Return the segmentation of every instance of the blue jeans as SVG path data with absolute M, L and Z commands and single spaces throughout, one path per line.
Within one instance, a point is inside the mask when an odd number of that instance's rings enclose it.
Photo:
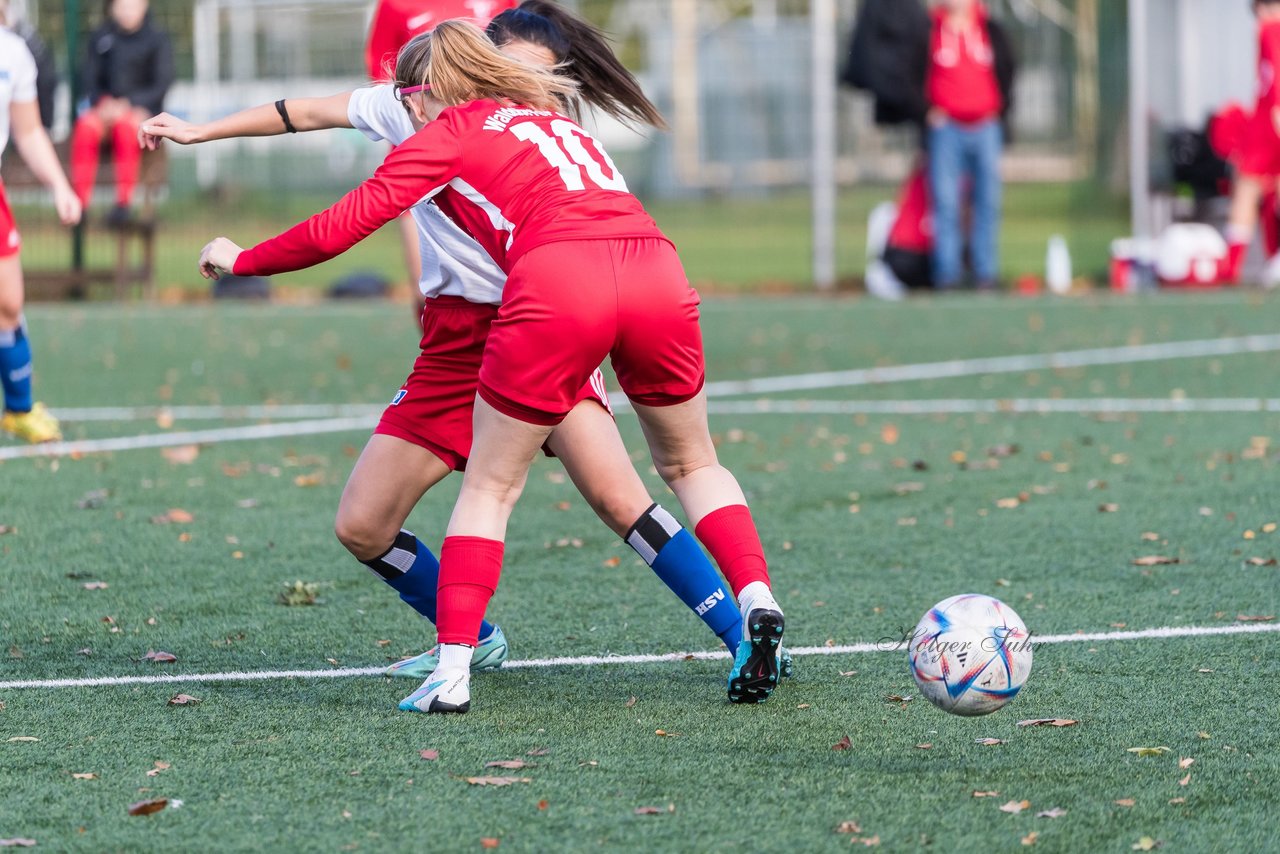
M 950 288 L 959 284 L 963 275 L 963 250 L 965 243 L 963 228 L 963 203 L 966 177 L 971 182 L 970 253 L 975 278 L 980 283 L 994 283 L 999 268 L 998 241 L 1001 212 L 1002 183 L 999 168 L 1003 142 L 1003 131 L 998 119 L 981 123 L 966 125 L 949 121 L 938 127 L 930 128 L 928 141 L 930 189 L 934 211 L 934 231 L 933 274 L 936 288 Z

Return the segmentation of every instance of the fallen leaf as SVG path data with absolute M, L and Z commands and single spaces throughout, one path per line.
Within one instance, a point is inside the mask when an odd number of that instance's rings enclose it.
M 89 781 L 97 779 L 97 775 L 94 773 L 72 773 L 72 779 Z
M 1120 508 L 1119 504 L 1113 503 L 1106 503 L 1099 505 L 1098 510 L 1101 513 L 1113 513 L 1118 512 Z
M 85 590 L 99 590 L 108 589 L 109 585 L 105 582 L 97 581 L 92 582 L 87 582 L 82 585 Z
M 1000 806 L 999 809 L 1004 812 L 1012 814 L 1017 814 L 1031 807 L 1031 802 L 1028 800 L 1010 801 Z
M 1057 807 L 1036 813 L 1036 818 L 1044 818 L 1055 819 L 1067 814 L 1067 811 Z
M 1259 567 L 1268 567 L 1280 565 L 1280 561 L 1275 558 L 1270 558 L 1252 557 L 1247 560 L 1248 564 Z
M 1138 566 L 1146 567 L 1162 565 L 1171 565 L 1180 563 L 1180 559 L 1171 557 L 1156 555 L 1150 555 L 1137 558 L 1132 561 L 1133 565 Z
M 639 699 L 635 696 L 631 696 L 624 704 L 624 708 L 631 708 L 635 706 Z
M 915 749 L 928 750 L 932 749 L 933 745 L 930 743 L 920 743 L 915 745 Z
M 1134 806 L 1136 802 L 1133 798 L 1125 798 L 1116 800 L 1112 803 L 1122 807 L 1129 808 Z
M 656 815 L 663 814 L 664 810 L 658 807 L 650 806 L 636 808 L 633 812 L 637 815 Z
M 614 556 L 603 561 L 603 566 L 607 568 L 614 568 L 620 565 L 621 561 L 621 557 Z
M 16 736 L 7 739 L 7 743 L 31 743 L 38 742 L 41 740 L 37 737 L 25 736 Z
M 833 745 L 831 749 L 837 751 L 843 751 L 851 748 L 851 741 L 848 735 L 844 735 L 838 742 Z
M 1256 533 L 1252 530 L 1245 530 L 1243 534 L 1243 539 L 1248 540 L 1252 540 L 1256 538 Z
M 151 777 L 156 777 L 162 772 L 170 769 L 172 764 L 162 761 L 156 761 L 153 768 L 146 772 L 146 776 Z
M 858 671 L 854 670 L 849 671 L 840 671 L 839 674 L 842 677 L 851 677 L 857 675 Z
M 855 821 L 843 821 L 836 827 L 834 832 L 840 834 L 858 834 L 862 832 L 861 826 Z
M 432 749 L 425 749 L 420 751 L 420 756 L 422 760 L 431 761 L 436 761 L 439 757 L 439 751 Z
M 1191 779 L 1191 775 L 1189 773 L 1179 780 L 1179 785 L 1184 787 L 1190 784 Z
M 200 449 L 198 445 L 191 444 L 164 448 L 161 449 L 162 456 L 169 462 L 176 465 L 188 465 L 194 463 L 200 454 Z
M 292 480 L 295 486 L 304 488 L 319 486 L 325 484 L 326 476 L 324 471 L 318 471 L 308 475 L 298 475 Z
M 18 530 L 16 527 L 7 525 L 0 525 L 0 536 L 14 534 L 16 534 Z
M 1017 726 L 1021 727 L 1034 726 L 1041 726 L 1064 727 L 1076 725 L 1080 721 L 1071 719 L 1055 719 L 1034 719 L 1024 720 L 1017 722 Z
M 472 785 L 501 787 L 516 784 L 525 784 L 533 782 L 530 778 L 517 777 L 511 776 L 485 776 L 481 777 L 468 777 L 464 778 L 467 783 Z
M 184 706 L 189 705 L 195 705 L 202 702 L 201 698 L 186 694 L 180 693 L 173 697 L 168 701 L 168 705 Z
M 36 840 L 28 838 L 14 837 L 15 838 L 0 839 L 0 847 L 35 847 L 37 844 Z
M 1000 509 L 1014 509 L 1019 507 L 1022 502 L 1016 497 L 997 499 L 996 506 Z
M 518 770 L 532 766 L 522 760 L 500 760 L 498 761 L 492 761 L 485 764 L 484 768 L 500 768 L 506 770 Z
M 499 847 L 501 839 L 488 837 L 482 837 L 480 841 L 483 848 L 488 849 L 495 849 Z
M 1199 731 L 1197 734 L 1198 738 L 1204 740 L 1208 740 L 1212 738 L 1211 734 L 1206 731 Z
M 1038 832 L 1033 831 L 1021 838 L 1021 844 L 1025 846 L 1031 846 L 1035 845 L 1038 838 Z
M 882 426 L 880 433 L 881 440 L 884 444 L 893 445 L 897 443 L 900 437 L 900 431 L 896 426 L 890 423 Z
M 1153 756 L 1159 756 L 1170 752 L 1170 748 L 1163 746 L 1157 747 L 1136 747 L 1128 748 L 1126 752 L 1134 753 L 1140 757 Z
M 1141 539 L 1145 541 L 1154 542 L 1160 540 L 1160 536 L 1158 533 L 1150 532 L 1145 532 L 1141 535 Z
M 162 651 L 157 651 L 149 650 L 142 660 L 147 660 L 158 663 L 171 663 L 177 661 L 177 657 L 171 653 Z
M 1187 798 L 1183 797 L 1177 797 L 1169 800 L 1168 803 L 1170 805 L 1177 805 L 1186 803 Z
M 659 728 L 658 730 L 655 730 L 655 735 L 662 737 L 678 737 L 682 734 L 674 732 L 668 732 Z
M 892 703 L 905 704 L 911 702 L 914 698 L 909 695 L 887 694 L 885 698 L 885 702 Z
M 811 708 L 811 704 L 805 703 L 796 705 L 797 710 L 802 710 Z
M 167 511 L 165 515 L 170 523 L 185 524 L 190 523 L 194 521 L 194 516 L 189 512 L 179 508 L 174 508 Z
M 1239 614 L 1236 618 L 1236 622 L 1271 622 L 1277 618 L 1273 615 L 1249 615 Z
M 971 797 L 978 798 L 986 798 L 999 796 L 1000 792 L 995 790 L 982 791 L 980 790 L 974 790 Z
M 1178 764 L 1180 769 L 1185 769 L 1189 767 L 1194 764 L 1195 760 L 1194 758 L 1186 757 L 1180 759 Z
M 579 762 L 578 767 L 598 767 L 599 763 L 595 760 L 589 760 L 585 761 Z
M 1149 836 L 1145 836 L 1140 838 L 1137 842 L 1131 845 L 1132 850 L 1145 851 L 1151 851 L 1161 846 L 1162 842 Z
M 165 809 L 169 802 L 165 797 L 157 799 L 140 801 L 132 804 L 128 807 L 128 814 L 134 816 L 140 816 L 153 814 Z
M 975 743 L 985 746 L 991 746 L 1005 744 L 1006 740 L 990 737 L 980 738 L 975 740 Z
M 526 753 L 527 756 L 536 757 L 545 756 L 551 753 L 549 748 L 540 747 L 532 749 Z

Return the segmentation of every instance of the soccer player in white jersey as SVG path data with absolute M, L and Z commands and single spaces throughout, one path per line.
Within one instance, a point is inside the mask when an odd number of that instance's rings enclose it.
M 436 563 L 429 550 L 400 526 L 428 488 L 466 462 L 479 358 L 507 278 L 485 247 L 495 243 L 465 229 L 433 203 L 413 206 L 423 263 L 424 333 L 417 368 L 388 410 L 353 472 L 338 509 L 337 533 L 351 552 L 399 591 L 407 602 L 434 622 Z M 633 468 L 605 406 L 598 372 L 548 443 L 589 503 L 612 530 L 625 537 L 660 577 L 734 652 L 742 636 L 741 622 L 719 578 L 690 534 L 648 496 Z M 627 121 L 660 125 L 661 118 L 594 28 L 554 5 L 536 0 L 496 17 L 489 31 L 504 50 L 526 61 L 550 65 L 566 62 L 583 76 L 582 98 Z M 185 144 L 227 138 L 344 127 L 357 128 L 372 139 L 400 144 L 420 128 L 391 86 L 381 85 L 320 99 L 293 99 L 250 109 L 200 126 L 163 114 L 143 122 L 142 143 L 154 147 L 162 138 Z M 485 623 L 472 660 L 473 671 L 499 665 L 507 653 L 502 630 Z M 438 663 L 434 649 L 392 667 L 389 674 L 424 678 Z M 465 201 L 453 197 L 451 207 L 470 230 L 481 231 L 487 215 L 476 209 L 462 211 Z M 401 708 L 415 709 L 409 697 Z
M 0 420 L 0 430 L 29 442 L 55 441 L 62 438 L 58 422 L 42 403 L 34 401 L 32 389 L 32 354 L 23 313 L 24 285 L 20 259 L 21 238 L 0 182 L 0 383 L 3 387 L 4 410 Z M 56 210 L 62 224 L 73 225 L 80 220 L 81 207 L 62 169 L 51 142 L 42 125 L 37 99 L 35 62 L 22 38 L 4 27 L 7 22 L 8 0 L 0 0 L 0 153 L 11 138 L 18 153 L 41 182 L 51 189 Z

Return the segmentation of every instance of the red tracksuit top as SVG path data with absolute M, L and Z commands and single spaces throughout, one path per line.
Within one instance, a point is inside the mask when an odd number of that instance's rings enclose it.
M 393 66 L 399 49 L 416 35 L 434 28 L 442 21 L 457 18 L 471 19 L 481 26 L 486 26 L 493 17 L 518 5 L 520 0 L 380 0 L 373 18 L 366 50 L 366 66 L 371 79 L 375 81 L 390 80 L 392 75 L 387 73 L 388 62 Z
M 446 109 L 437 119 L 392 151 L 374 175 L 327 210 L 240 254 L 233 271 L 236 275 L 269 275 L 301 269 L 334 258 L 421 200 L 437 196 L 446 188 L 472 202 L 466 207 L 485 222 L 462 223 L 508 273 L 524 252 L 541 245 L 570 240 L 628 238 L 666 238 L 636 198 L 628 192 L 623 178 L 598 142 L 564 115 L 482 100 Z
M 994 54 L 987 28 L 987 12 L 980 3 L 975 9 L 975 19 L 965 31 L 949 26 L 945 9 L 935 10 L 931 40 L 930 63 L 927 82 L 927 96 L 931 105 L 941 108 L 951 118 L 962 123 L 974 123 L 999 117 L 1003 104 L 994 65 Z

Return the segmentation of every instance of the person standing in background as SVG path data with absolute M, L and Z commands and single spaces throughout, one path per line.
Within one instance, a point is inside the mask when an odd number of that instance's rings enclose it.
M 1014 60 L 1006 37 L 980 0 L 941 0 L 933 11 L 926 79 L 928 172 L 934 212 L 933 274 L 936 288 L 954 288 L 962 282 L 965 235 L 962 213 L 965 187 L 970 189 L 971 212 L 968 242 L 975 281 L 980 290 L 995 288 L 999 271 L 998 243 L 1001 212 L 1002 183 L 1000 161 L 1006 135 L 1002 121 L 1011 108 Z
M 54 56 L 25 15 L 25 3 L 8 3 L 7 20 L 0 20 L 0 25 L 9 29 L 22 38 L 31 54 L 36 65 L 37 75 L 37 97 L 42 125 L 47 129 L 52 128 L 55 116 L 55 94 L 60 81 Z
M 108 218 L 108 224 L 117 227 L 127 222 L 140 171 L 141 151 L 136 141 L 140 121 L 163 110 L 164 99 L 175 78 L 173 49 L 168 35 L 154 25 L 149 14 L 148 0 L 106 0 L 106 20 L 89 38 L 84 71 L 84 91 L 90 106 L 75 123 L 71 144 L 72 183 L 83 207 L 88 207 L 96 178 L 102 142 L 107 133 L 111 133 L 113 160 L 116 172 L 116 203 Z

